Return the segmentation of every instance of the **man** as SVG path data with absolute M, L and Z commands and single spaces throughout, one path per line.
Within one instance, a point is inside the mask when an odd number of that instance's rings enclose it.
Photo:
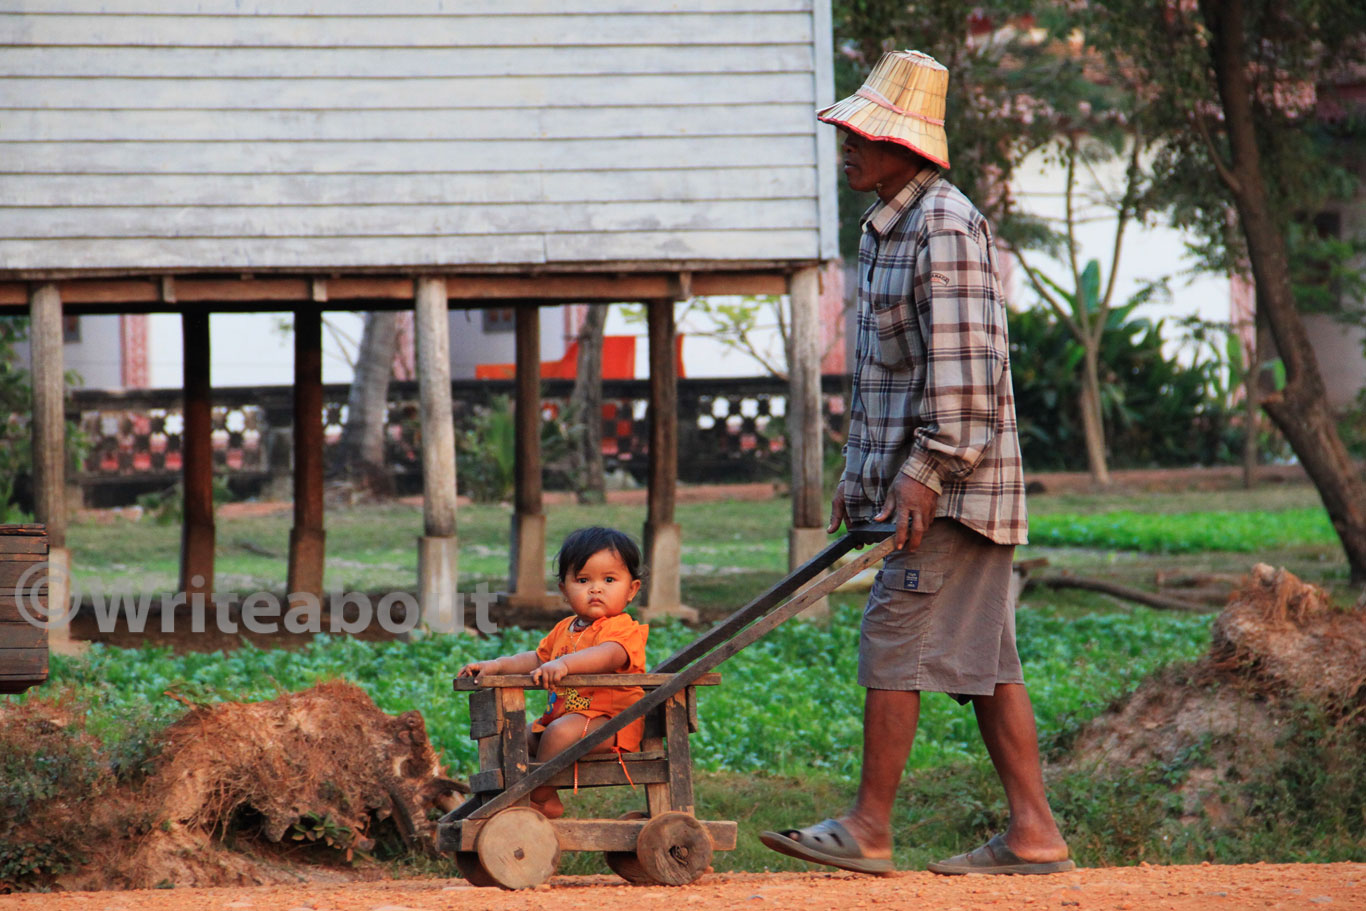
M 842 816 L 802 829 L 762 833 L 766 846 L 793 857 L 866 873 L 891 873 L 891 816 L 895 795 L 913 743 L 922 691 L 942 692 L 974 705 L 980 732 L 1005 790 L 1011 818 L 1006 831 L 973 851 L 929 865 L 939 873 L 1054 873 L 1075 868 L 1049 809 L 1041 771 L 1034 718 L 1015 645 L 1013 607 L 1009 597 L 1014 546 L 1027 541 L 1023 481 L 1008 359 L 1005 307 L 997 278 L 991 230 L 982 215 L 935 167 L 949 167 L 943 119 L 948 72 L 928 55 L 908 51 L 885 54 L 859 92 L 816 115 L 843 129 L 844 174 L 853 190 L 877 192 L 878 200 L 864 215 L 858 267 L 857 360 L 844 474 L 833 498 L 830 532 L 844 522 L 895 521 L 895 546 L 871 590 L 861 629 L 859 683 L 866 688 L 863 765 L 856 803 Z

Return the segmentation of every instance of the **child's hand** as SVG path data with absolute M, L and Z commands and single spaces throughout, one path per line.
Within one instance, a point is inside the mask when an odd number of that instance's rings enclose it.
M 491 676 L 499 673 L 499 659 L 492 659 L 490 660 L 472 662 L 461 668 L 457 676 L 463 677 L 468 676 L 477 678 L 487 675 Z
M 550 689 L 570 673 L 567 663 L 561 658 L 544 663 L 531 672 L 532 681 Z

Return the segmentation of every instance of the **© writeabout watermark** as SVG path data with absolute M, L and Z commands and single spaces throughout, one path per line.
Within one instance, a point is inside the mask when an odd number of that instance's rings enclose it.
M 40 562 L 29 567 L 15 583 L 14 596 L 19 616 L 34 627 L 49 628 L 68 625 L 88 596 L 99 631 L 107 635 L 122 626 L 132 633 L 143 633 L 154 612 L 159 615 L 159 632 L 171 634 L 188 621 L 192 633 L 205 633 L 210 621 L 218 632 L 232 635 L 244 631 L 262 635 L 319 633 L 354 634 L 365 632 L 374 624 L 392 635 L 408 634 L 418 627 L 422 612 L 417 597 L 402 590 L 375 597 L 359 592 L 330 592 L 322 600 L 313 592 L 294 592 L 281 598 L 272 592 L 259 591 L 241 595 L 235 592 L 178 593 L 162 599 L 147 592 L 133 593 L 129 587 L 107 587 L 97 582 L 84 588 L 64 566 Z M 488 613 L 497 596 L 482 582 L 473 593 L 456 592 L 440 609 L 429 613 L 427 629 L 433 632 L 456 632 L 464 630 L 468 602 L 473 608 L 474 626 L 482 635 L 498 632 Z M 68 596 L 62 604 L 49 605 L 46 592 L 61 589 L 63 580 Z M 201 587 L 204 578 L 194 575 L 191 587 Z

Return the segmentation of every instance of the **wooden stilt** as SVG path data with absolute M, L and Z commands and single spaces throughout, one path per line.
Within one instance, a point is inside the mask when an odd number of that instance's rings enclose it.
M 644 541 L 649 570 L 642 618 L 677 616 L 696 621 L 698 612 L 681 604 L 681 533 L 675 519 L 675 507 L 677 480 L 677 368 L 675 349 L 674 303 L 672 299 L 657 299 L 647 303 L 650 393 L 648 413 L 649 445 L 647 512 Z
M 820 551 L 826 544 L 823 486 L 822 424 L 819 329 L 819 269 L 812 267 L 795 271 L 789 281 L 792 362 L 789 366 L 789 397 L 787 411 L 788 445 L 792 461 L 792 527 L 789 538 L 789 569 L 795 569 Z M 822 598 L 802 613 L 803 618 L 816 619 L 828 615 L 828 599 Z
M 543 510 L 540 434 L 541 423 L 540 330 L 540 311 L 534 305 L 516 308 L 516 398 L 515 407 L 514 514 L 511 518 L 511 557 L 508 586 L 510 593 L 503 601 L 518 608 L 555 609 L 560 605 L 560 597 L 547 595 L 545 580 L 545 518 Z
M 184 403 L 182 436 L 183 510 L 180 568 L 180 589 L 188 595 L 199 593 L 207 595 L 213 591 L 215 535 L 212 493 L 213 487 L 211 395 L 210 382 L 210 318 L 208 312 L 182 313 Z
M 463 626 L 457 594 L 456 481 L 455 443 L 450 378 L 448 304 L 445 278 L 438 276 L 422 276 L 417 280 L 415 314 L 422 442 L 424 535 L 419 539 L 419 596 L 423 628 L 438 632 L 452 632 Z
M 295 310 L 294 410 L 293 415 L 294 439 L 293 479 L 294 522 L 289 541 L 288 592 L 308 592 L 322 598 L 325 555 L 323 484 L 324 439 L 322 373 L 321 365 L 322 331 L 321 311 L 313 306 Z
M 65 541 L 67 525 L 64 389 L 64 368 L 62 299 L 57 285 L 48 283 L 30 287 L 29 294 L 31 369 L 33 404 L 31 435 L 35 518 L 46 528 L 48 575 L 48 647 L 62 653 L 71 651 L 68 610 L 70 595 L 70 554 Z

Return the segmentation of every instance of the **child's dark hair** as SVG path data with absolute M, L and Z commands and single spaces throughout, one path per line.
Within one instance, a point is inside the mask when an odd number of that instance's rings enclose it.
M 568 576 L 580 572 L 591 557 L 602 550 L 610 550 L 618 555 L 633 579 L 642 579 L 642 559 L 640 551 L 635 542 L 623 532 L 610 528 L 595 526 L 578 529 L 566 537 L 558 553 L 557 562 L 558 579 L 562 584 Z

